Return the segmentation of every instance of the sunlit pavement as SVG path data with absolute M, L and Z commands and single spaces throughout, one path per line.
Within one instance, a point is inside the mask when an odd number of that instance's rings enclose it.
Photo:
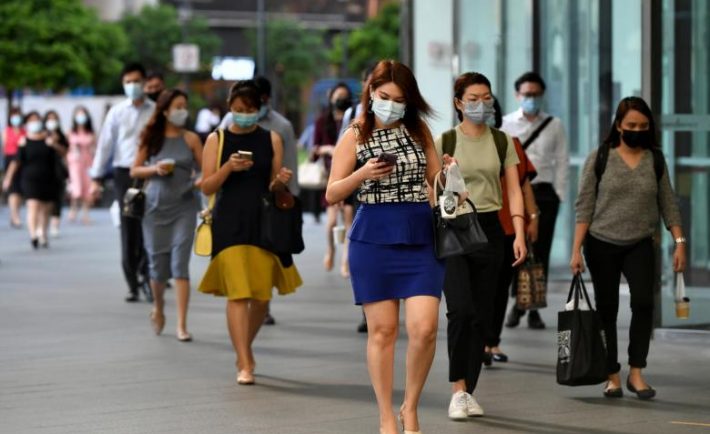
M 188 325 L 196 340 L 190 344 L 176 341 L 173 293 L 168 293 L 166 333 L 156 338 L 148 321 L 149 304 L 128 304 L 123 301 L 126 289 L 119 266 L 119 237 L 105 210 L 95 210 L 93 226 L 64 223 L 60 239 L 53 239 L 48 250 L 32 251 L 26 231 L 9 229 L 7 209 L 0 210 L 0 433 L 378 433 L 377 409 L 365 366 L 365 336 L 354 332 L 360 317 L 347 281 L 336 272 L 323 272 L 324 227 L 307 222 L 305 229 L 307 251 L 295 259 L 306 284 L 293 296 L 276 297 L 271 308 L 278 325 L 263 328 L 256 342 L 257 386 L 236 386 L 234 356 L 225 328 L 224 300 L 193 292 Z M 446 413 L 449 399 L 445 317 L 442 309 L 436 359 L 421 401 L 420 418 L 423 433 L 643 433 L 710 432 L 710 347 L 693 341 L 652 341 L 647 378 L 658 391 L 657 400 L 643 403 L 627 392 L 622 400 L 603 399 L 600 386 L 573 388 L 558 386 L 553 375 L 556 355 L 555 320 L 567 283 L 554 284 L 549 305 L 541 314 L 549 327 L 544 331 L 528 330 L 524 321 L 518 329 L 504 331 L 502 347 L 512 360 L 484 370 L 476 395 L 487 416 L 464 422 L 449 422 Z M 402 400 L 404 335 L 397 346 L 395 403 Z M 208 260 L 195 257 L 191 265 L 194 289 Z M 625 340 L 628 324 L 628 299 L 623 297 L 620 336 Z M 625 354 L 626 340 L 620 342 L 620 353 Z

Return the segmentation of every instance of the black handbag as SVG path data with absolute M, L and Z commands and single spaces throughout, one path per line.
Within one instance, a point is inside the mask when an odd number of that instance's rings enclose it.
M 122 211 L 122 215 L 127 218 L 142 219 L 145 211 L 146 198 L 143 190 L 144 186 L 139 186 L 139 181 L 135 180 L 131 188 L 127 189 L 122 201 L 123 202 Z
M 607 349 L 606 340 L 602 325 L 597 313 L 593 308 L 581 274 L 574 275 L 567 301 L 568 303 L 574 298 L 573 309 L 558 312 L 558 342 L 557 383 L 563 385 L 574 386 L 599 384 L 607 380 Z M 590 310 L 579 310 L 579 302 L 583 296 Z
M 453 256 L 469 254 L 474 252 L 486 246 L 489 241 L 478 220 L 475 206 L 470 199 L 465 199 L 472 211 L 460 213 L 457 211 L 456 217 L 452 219 L 446 219 L 442 217 L 440 205 L 438 202 L 438 191 L 439 177 L 437 174 L 434 188 L 435 200 L 435 205 L 433 209 L 434 238 L 435 252 L 436 257 L 441 259 Z
M 546 292 L 547 294 L 547 285 L 544 267 L 544 264 L 535 257 L 532 244 L 528 243 L 528 255 L 525 262 L 521 265 L 517 271 L 516 281 L 516 308 L 520 310 L 540 309 L 547 307 Z
M 303 218 L 300 199 L 294 196 L 287 190 L 269 192 L 262 197 L 261 217 L 261 232 L 260 236 L 262 247 L 276 254 L 297 254 L 302 252 L 305 247 L 302 235 Z

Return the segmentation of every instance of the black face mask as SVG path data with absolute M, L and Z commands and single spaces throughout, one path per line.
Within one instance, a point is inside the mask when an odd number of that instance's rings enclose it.
M 625 144 L 631 148 L 637 148 L 641 147 L 650 148 L 652 144 L 651 143 L 652 136 L 650 130 L 633 131 L 631 130 L 622 130 L 622 138 Z
M 351 106 L 351 103 L 349 99 L 345 98 L 340 98 L 335 101 L 333 105 L 339 110 L 343 111 L 347 109 Z
M 159 96 L 162 91 L 157 91 L 159 92 L 146 93 L 146 94 L 152 101 L 157 102 L 157 100 Z

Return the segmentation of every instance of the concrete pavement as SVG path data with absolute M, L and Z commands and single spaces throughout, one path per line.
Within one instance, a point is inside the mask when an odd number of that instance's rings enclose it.
M 175 338 L 175 312 L 173 294 L 168 292 L 167 323 L 164 336 L 153 336 L 148 319 L 149 305 L 123 303 L 125 285 L 120 271 L 118 231 L 110 225 L 107 210 L 93 211 L 94 226 L 64 225 L 61 238 L 52 241 L 49 250 L 32 251 L 26 232 L 9 229 L 6 210 L 0 211 L 0 433 L 234 433 L 272 434 L 378 433 L 377 410 L 365 366 L 365 336 L 354 332 L 361 311 L 353 305 L 349 283 L 337 274 L 322 272 L 323 228 L 308 221 L 305 230 L 307 250 L 295 259 L 306 283 L 295 295 L 275 298 L 272 309 L 278 325 L 263 328 L 255 343 L 258 385 L 242 388 L 235 384 L 234 354 L 225 328 L 224 301 L 193 291 L 188 325 L 196 340 L 180 344 Z M 484 370 L 476 395 L 487 416 L 459 423 L 447 420 L 446 411 L 450 395 L 447 377 L 446 325 L 442 303 L 437 354 L 419 409 L 424 433 L 710 433 L 710 349 L 707 345 L 663 340 L 652 341 L 647 378 L 658 391 L 658 400 L 643 403 L 626 393 L 622 400 L 607 400 L 601 396 L 601 386 L 573 388 L 559 386 L 554 382 L 556 307 L 542 311 L 548 330 L 535 332 L 524 327 L 504 331 L 502 346 L 512 361 Z M 395 403 L 402 400 L 404 335 L 397 346 Z M 628 298 L 622 298 L 620 353 L 625 352 L 628 323 Z M 192 263 L 193 288 L 206 267 L 207 259 L 195 257 Z M 549 305 L 561 306 L 566 282 L 554 286 Z

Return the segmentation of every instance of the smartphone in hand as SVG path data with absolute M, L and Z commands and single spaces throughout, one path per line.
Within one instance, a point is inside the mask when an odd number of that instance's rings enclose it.
M 237 153 L 239 157 L 239 158 L 249 160 L 251 161 L 253 158 L 253 153 L 249 151 L 246 151 L 238 150 Z
M 388 166 L 394 166 L 397 160 L 397 155 L 389 153 L 384 152 L 379 155 L 379 156 L 377 160 L 378 163 L 384 162 Z

